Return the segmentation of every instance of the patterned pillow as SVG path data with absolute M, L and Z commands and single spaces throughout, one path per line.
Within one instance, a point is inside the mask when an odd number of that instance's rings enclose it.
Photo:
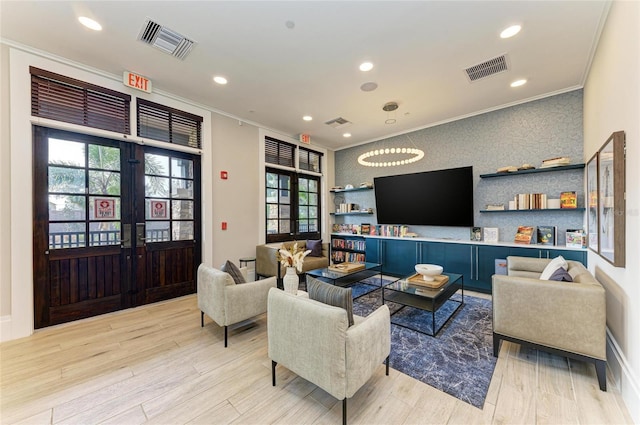
M 246 281 L 240 270 L 234 263 L 227 260 L 223 266 L 221 267 L 221 271 L 228 273 L 233 279 L 236 284 L 246 283 Z
M 311 250 L 311 251 L 308 255 L 308 256 L 313 257 L 321 257 L 323 256 L 322 249 L 322 240 L 308 240 L 306 243 L 306 249 Z
M 353 312 L 353 305 L 352 292 L 351 288 L 344 288 L 326 283 L 314 278 L 307 276 L 307 291 L 309 295 L 309 298 L 326 304 L 342 308 L 346 310 L 348 319 L 349 326 L 354 325 Z

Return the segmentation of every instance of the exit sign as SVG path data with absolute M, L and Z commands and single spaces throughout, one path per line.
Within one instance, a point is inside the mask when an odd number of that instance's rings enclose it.
M 125 86 L 131 87 L 135 89 L 150 93 L 152 92 L 152 81 L 145 77 L 131 72 L 125 71 L 123 74 L 123 82 Z

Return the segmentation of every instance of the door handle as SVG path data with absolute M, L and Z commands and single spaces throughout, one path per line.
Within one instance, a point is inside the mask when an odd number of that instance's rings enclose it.
M 123 224 L 123 226 L 121 236 L 121 247 L 124 248 L 131 248 L 131 224 Z
M 136 223 L 136 244 L 140 246 L 144 246 L 147 238 L 146 239 L 145 228 L 145 223 Z

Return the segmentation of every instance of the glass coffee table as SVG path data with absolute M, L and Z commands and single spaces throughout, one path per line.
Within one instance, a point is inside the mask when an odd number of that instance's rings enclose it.
M 382 290 L 383 303 L 388 302 L 398 303 L 402 306 L 399 310 L 395 311 L 392 315 L 397 313 L 407 306 L 431 312 L 432 320 L 432 333 L 427 332 L 405 324 L 398 323 L 391 321 L 395 324 L 434 337 L 464 304 L 464 289 L 463 276 L 459 274 L 447 273 L 441 273 L 449 278 L 448 282 L 439 288 L 435 289 L 414 285 L 408 281 L 410 275 L 389 284 L 385 285 Z M 440 326 L 436 329 L 436 312 L 448 301 L 458 303 L 455 309 Z M 460 289 L 460 299 L 454 299 L 450 298 Z
M 375 263 L 365 262 L 363 269 L 353 272 L 337 272 L 332 270 L 327 267 L 313 270 L 306 272 L 307 275 L 337 286 L 344 286 L 363 281 L 363 280 L 373 276 L 379 276 L 379 280 L 378 287 L 382 287 L 383 280 L 382 277 L 381 264 Z

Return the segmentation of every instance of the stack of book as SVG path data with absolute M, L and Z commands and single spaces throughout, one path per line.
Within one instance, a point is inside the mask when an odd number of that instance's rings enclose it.
M 567 157 L 557 157 L 548 159 L 542 161 L 542 164 L 540 168 L 547 168 L 563 166 L 571 164 L 570 163 L 570 159 Z

